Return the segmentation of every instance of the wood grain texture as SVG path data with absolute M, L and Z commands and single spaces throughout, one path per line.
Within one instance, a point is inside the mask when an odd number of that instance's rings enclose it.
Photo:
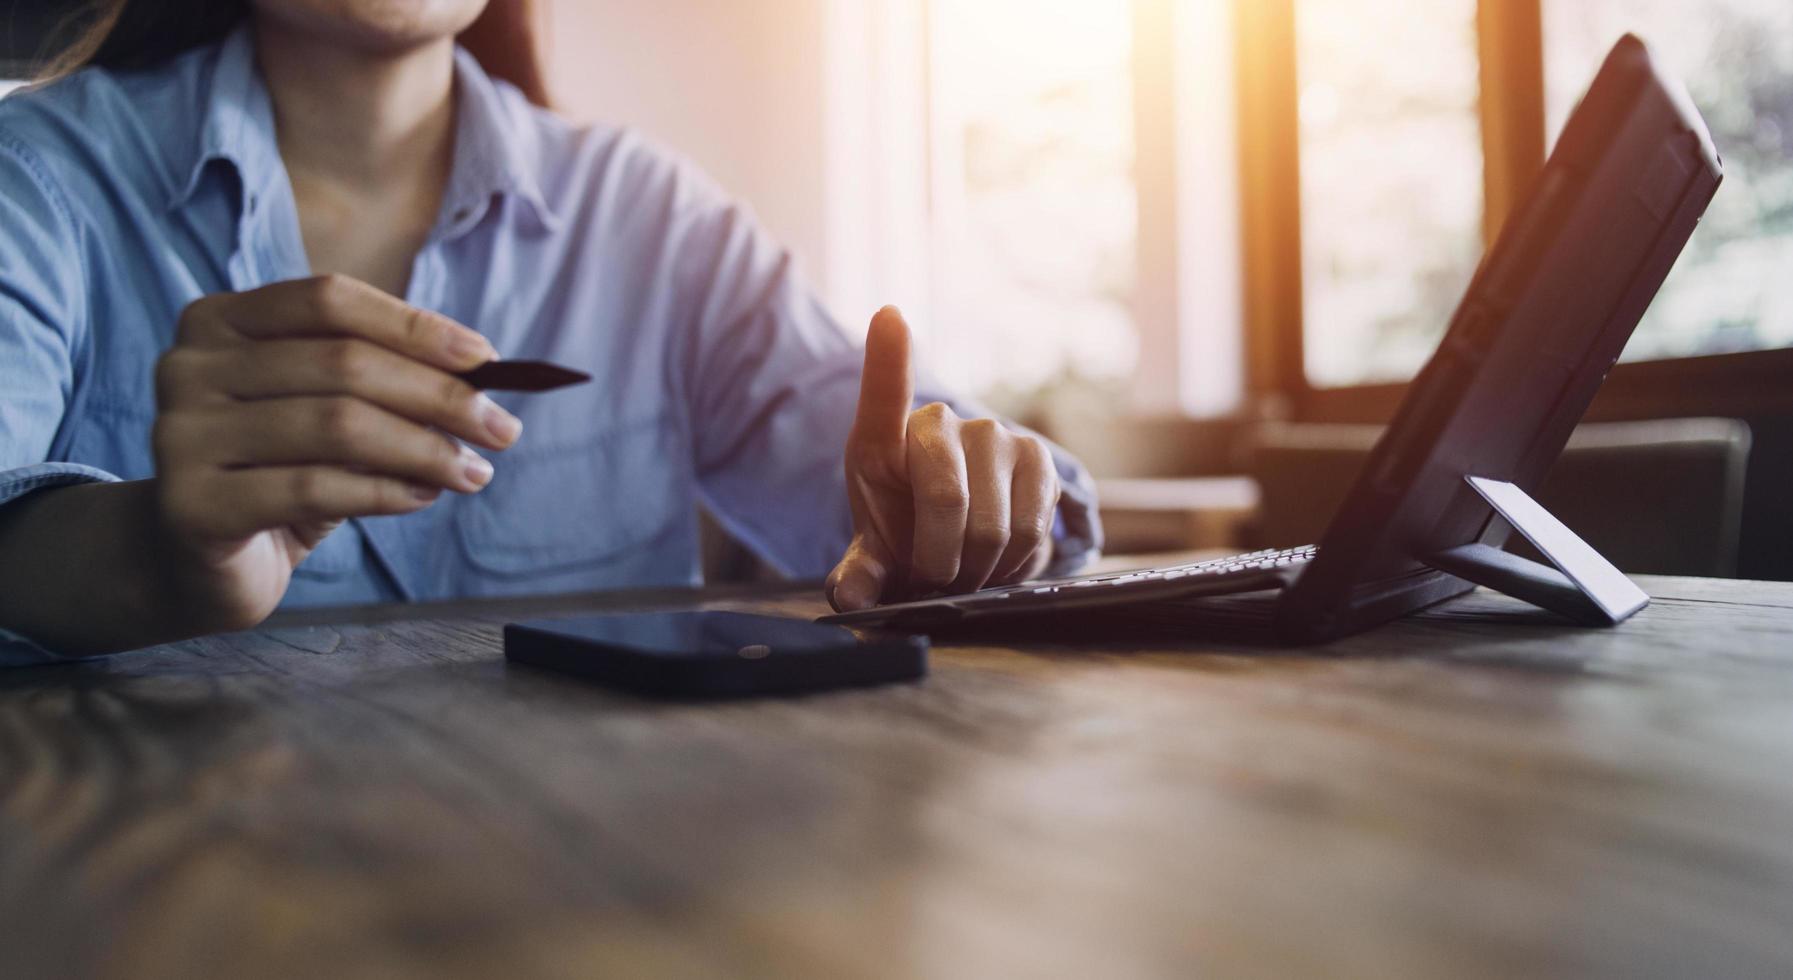
M 501 661 L 499 624 L 527 614 L 690 605 L 693 594 L 663 593 L 297 615 L 260 629 L 80 665 L 0 672 L 0 968 L 7 978 L 783 976 L 1788 976 L 1793 958 L 1793 585 L 1650 578 L 1655 604 L 1615 631 L 1576 630 L 1503 598 L 1482 594 L 1324 650 L 1289 651 L 1199 642 L 939 647 L 926 683 L 789 700 L 693 706 L 641 702 Z M 814 612 L 808 591 L 706 596 L 727 607 Z

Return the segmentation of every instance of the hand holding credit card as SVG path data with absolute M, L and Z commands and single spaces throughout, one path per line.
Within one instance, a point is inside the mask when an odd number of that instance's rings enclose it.
M 519 360 L 493 360 L 456 376 L 479 389 L 490 390 L 528 392 L 543 392 L 590 381 L 590 374 L 541 361 Z

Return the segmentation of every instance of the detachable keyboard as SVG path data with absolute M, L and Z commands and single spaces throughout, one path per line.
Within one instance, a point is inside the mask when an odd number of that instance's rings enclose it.
M 1111 605 L 1191 596 L 1231 594 L 1287 588 L 1318 551 L 1311 545 L 1283 550 L 1268 550 L 1171 566 L 1031 582 L 952 596 L 941 596 L 823 617 L 818 621 L 846 625 L 903 627 L 939 625 L 974 617 L 1007 616 L 1041 611 Z

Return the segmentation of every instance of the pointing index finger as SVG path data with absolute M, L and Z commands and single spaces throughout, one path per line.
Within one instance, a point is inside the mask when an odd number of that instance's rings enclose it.
M 856 441 L 900 447 L 905 443 L 908 418 L 913 407 L 914 389 L 910 350 L 911 344 L 910 331 L 901 313 L 893 306 L 886 306 L 873 317 L 867 337 L 860 392 L 853 433 Z

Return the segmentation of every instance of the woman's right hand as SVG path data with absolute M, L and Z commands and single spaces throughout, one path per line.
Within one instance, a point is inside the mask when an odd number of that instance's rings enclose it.
M 476 493 L 491 480 L 492 466 L 456 439 L 500 451 L 516 442 L 522 423 L 455 375 L 498 356 L 484 337 L 444 316 L 413 307 L 367 284 L 347 277 L 329 275 L 197 299 L 182 313 L 175 345 L 160 360 L 155 371 L 159 411 L 154 430 L 156 509 L 172 578 L 182 596 L 208 610 L 214 630 L 247 628 L 272 613 L 286 591 L 292 570 L 334 529 L 350 517 L 405 514 L 427 508 L 444 491 Z

